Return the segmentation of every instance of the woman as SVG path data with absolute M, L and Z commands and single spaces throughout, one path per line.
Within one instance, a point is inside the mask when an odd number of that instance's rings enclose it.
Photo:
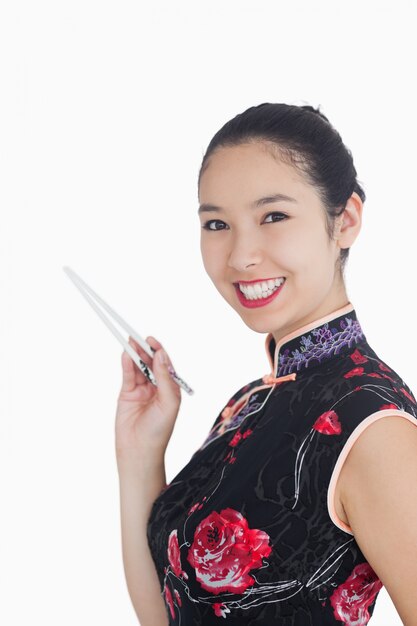
M 343 272 L 350 248 L 359 234 L 365 193 L 357 181 L 352 156 L 325 116 L 313 107 L 264 103 L 235 116 L 213 137 L 204 156 L 199 178 L 201 249 L 205 270 L 224 299 L 253 331 L 266 334 L 265 347 L 270 372 L 238 390 L 218 414 L 205 441 L 169 485 L 165 483 L 164 454 L 180 408 L 181 393 L 159 356 L 169 358 L 156 338 L 146 338 L 157 351 L 153 361 L 132 338 L 130 343 L 155 372 L 159 387 L 150 385 L 125 351 L 122 356 L 123 378 L 116 419 L 116 446 L 120 486 L 124 565 L 129 591 L 142 626 L 212 624 L 279 624 L 284 626 L 365 625 L 370 620 L 380 588 L 385 585 L 405 625 L 417 624 L 414 596 L 417 567 L 415 530 L 417 523 L 417 407 L 413 392 L 395 371 L 381 360 L 369 345 L 346 290 Z

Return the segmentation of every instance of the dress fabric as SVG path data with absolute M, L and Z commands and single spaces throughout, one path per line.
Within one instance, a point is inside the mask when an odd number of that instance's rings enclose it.
M 278 624 L 284 626 L 366 625 L 371 618 L 382 583 L 362 553 L 349 526 L 339 519 L 334 507 L 334 490 L 343 462 L 354 442 L 371 423 L 386 416 L 399 415 L 417 425 L 417 403 L 412 391 L 397 373 L 378 357 L 367 341 L 353 305 L 349 304 L 287 335 L 276 344 L 272 334 L 266 335 L 265 346 L 270 372 L 238 390 L 218 414 L 206 439 L 185 466 L 161 492 L 153 503 L 147 526 L 148 542 L 158 575 L 170 626 Z

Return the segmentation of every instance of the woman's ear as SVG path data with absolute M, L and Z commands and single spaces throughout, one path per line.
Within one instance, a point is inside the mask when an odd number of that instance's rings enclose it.
M 341 249 L 350 248 L 356 239 L 361 229 L 362 219 L 363 203 L 358 194 L 355 191 L 348 200 L 344 211 L 337 219 L 335 233 L 335 238 L 338 242 Z

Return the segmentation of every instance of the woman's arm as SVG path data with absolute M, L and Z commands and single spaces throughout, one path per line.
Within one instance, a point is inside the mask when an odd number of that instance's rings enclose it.
M 405 626 L 417 626 L 416 586 L 417 570 L 417 425 L 400 416 L 393 415 L 384 417 L 369 425 L 354 444 L 344 463 L 341 500 L 356 540 L 361 550 L 387 590 Z
M 147 523 L 152 504 L 166 483 L 164 459 L 156 458 L 142 458 L 128 459 L 128 453 L 118 453 L 117 460 L 119 477 L 122 545 L 124 568 L 129 594 L 141 626 L 163 626 L 168 625 L 168 618 L 154 562 L 151 555 L 147 538 Z

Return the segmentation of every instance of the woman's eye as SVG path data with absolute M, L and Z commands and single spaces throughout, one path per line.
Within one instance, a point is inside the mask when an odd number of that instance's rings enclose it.
M 206 222 L 205 222 L 203 226 L 204 229 L 209 230 L 222 230 L 222 228 L 218 229 L 219 228 L 210 228 L 210 224 L 219 223 L 223 224 L 225 223 L 220 220 L 210 220 Z
M 271 212 L 273 213 L 269 213 L 266 217 L 273 216 L 277 216 L 281 219 L 273 220 L 272 220 L 273 222 L 277 221 L 281 221 L 287 217 L 288 216 L 280 212 Z M 269 223 L 271 223 L 270 221 Z
M 205 222 L 202 228 L 208 230 L 215 231 L 222 230 L 225 228 L 212 228 L 211 225 L 214 224 L 219 223 L 225 225 L 224 221 L 218 220 L 210 220 L 206 222 Z M 266 217 L 265 219 L 265 223 L 272 223 L 282 221 L 287 218 L 287 215 L 280 212 L 272 212 L 270 213 L 265 217 L 273 216 L 277 216 L 277 219 L 273 219 L 272 221 L 266 221 Z

